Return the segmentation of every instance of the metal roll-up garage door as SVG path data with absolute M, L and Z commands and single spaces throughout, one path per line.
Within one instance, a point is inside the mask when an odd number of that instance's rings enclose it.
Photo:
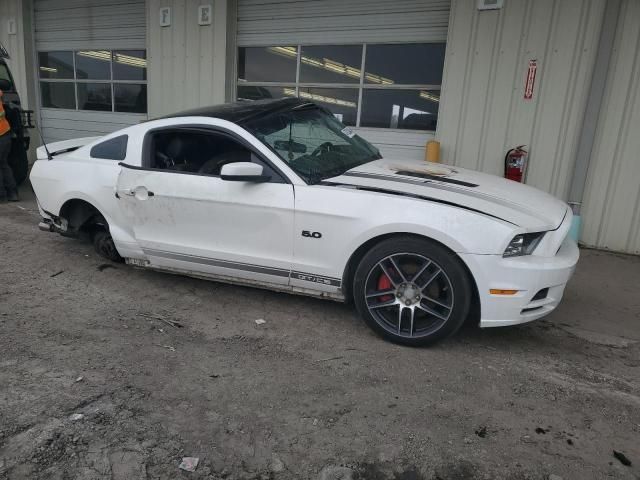
M 146 13 L 144 0 L 34 0 L 35 43 L 37 54 L 37 79 L 40 102 L 40 121 L 44 137 L 48 142 L 80 137 L 102 135 L 146 119 Z
M 329 108 L 346 124 L 356 129 L 358 133 L 378 146 L 384 155 L 423 158 L 425 143 L 435 136 L 441 79 L 451 3 L 446 0 L 238 0 L 236 41 L 238 47 L 237 98 L 253 99 L 296 95 L 310 99 Z M 439 75 L 403 75 L 384 62 L 384 54 L 389 58 L 405 58 L 405 71 L 424 69 L 426 64 L 435 65 Z M 319 74 L 313 79 L 305 81 L 304 70 L 309 65 L 317 65 Z M 332 72 L 335 80 L 331 86 L 321 84 Z M 380 113 L 374 118 L 366 113 L 375 109 Z M 269 70 L 278 70 L 271 78 L 267 77 Z M 298 66 L 289 68 L 297 56 Z M 360 87 L 353 85 L 360 74 Z M 340 112 L 339 104 L 343 110 L 351 108 L 353 112 Z M 343 78 L 335 76 L 341 69 Z M 362 61 L 358 56 L 362 51 Z
M 277 0 L 238 0 L 238 42 L 240 46 L 296 43 L 313 44 L 368 42 L 425 42 L 446 40 L 450 6 L 450 0 L 399 0 L 395 1 L 383 0 Z

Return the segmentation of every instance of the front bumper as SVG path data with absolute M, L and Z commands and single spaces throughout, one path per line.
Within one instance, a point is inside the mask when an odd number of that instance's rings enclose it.
M 579 257 L 579 250 L 575 242 L 567 236 L 555 256 L 547 257 L 533 255 L 513 258 L 504 258 L 498 255 L 485 255 L 461 254 L 476 281 L 480 302 L 480 327 L 496 327 L 520 324 L 541 318 L 554 310 L 561 301 L 566 284 L 572 275 Z M 509 290 L 519 290 L 515 295 L 495 295 L 490 293 L 490 289 Z

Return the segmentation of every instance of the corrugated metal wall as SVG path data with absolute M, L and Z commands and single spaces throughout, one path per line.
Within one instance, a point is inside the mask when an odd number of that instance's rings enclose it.
M 453 0 L 437 137 L 441 140 L 444 162 L 502 175 L 504 155 L 509 148 L 526 143 L 531 153 L 527 183 L 565 198 L 572 178 L 575 154 L 594 63 L 606 0 L 507 0 L 501 10 L 477 11 L 477 2 L 469 0 Z M 533 100 L 523 100 L 525 77 L 529 59 L 537 59 L 538 67 Z
M 148 87 L 149 113 L 150 118 L 194 107 L 223 103 L 225 99 L 227 8 L 227 0 L 204 0 L 197 2 L 190 0 L 148 0 L 148 30 L 149 38 L 148 51 L 149 83 Z M 199 5 L 213 5 L 213 20 L 211 25 L 198 25 L 197 18 Z M 172 7 L 172 19 L 171 26 L 159 27 L 159 9 L 165 6 Z
M 34 9 L 35 51 L 75 50 L 80 49 L 146 49 L 146 17 L 145 0 L 34 0 Z M 147 119 L 147 115 L 109 112 L 77 111 L 72 110 L 40 108 L 40 124 L 45 141 L 55 141 L 82 137 L 103 135 Z M 36 84 L 36 91 L 40 92 L 40 87 Z
M 27 82 L 27 78 L 31 76 L 31 71 L 27 72 L 27 64 L 25 56 L 25 35 L 22 8 L 22 0 L 0 0 L 0 42 L 6 47 L 12 58 L 6 61 L 12 73 L 22 104 L 28 108 L 33 108 L 33 103 L 28 95 Z M 15 20 L 16 24 L 16 34 L 11 34 L 7 33 L 9 19 Z
M 582 211 L 583 225 L 582 241 L 587 245 L 638 254 L 640 250 L 640 0 L 624 0 L 622 4 L 610 67 L 593 150 Z
M 47 50 L 90 49 L 109 48 L 146 48 L 145 22 L 145 0 L 36 0 L 34 5 L 36 50 Z
M 450 4 L 450 0 L 407 0 L 401 1 L 357 0 L 238 0 L 238 44 L 242 46 L 258 45 L 321 44 L 376 42 L 391 42 L 442 41 L 446 39 Z

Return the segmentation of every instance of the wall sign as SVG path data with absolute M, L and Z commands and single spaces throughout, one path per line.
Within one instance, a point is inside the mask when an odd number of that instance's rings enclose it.
M 159 11 L 159 25 L 162 27 L 167 27 L 171 25 L 171 8 L 169 7 L 162 7 Z
M 15 35 L 17 32 L 17 26 L 15 18 L 9 18 L 7 22 L 7 33 L 10 35 Z
M 212 21 L 212 9 L 211 5 L 202 5 L 198 7 L 198 25 L 211 25 Z
M 478 10 L 490 10 L 499 9 L 503 8 L 504 0 L 478 0 L 478 4 L 477 6 Z
M 533 97 L 537 67 L 537 59 L 529 59 L 528 69 L 525 82 L 524 97 L 525 100 L 531 100 Z

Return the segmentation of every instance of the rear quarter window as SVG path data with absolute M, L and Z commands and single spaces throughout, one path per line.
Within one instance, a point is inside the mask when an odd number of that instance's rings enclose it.
M 125 159 L 127 151 L 128 135 L 122 135 L 105 141 L 93 146 L 90 152 L 90 156 L 93 158 L 106 159 L 120 161 Z

